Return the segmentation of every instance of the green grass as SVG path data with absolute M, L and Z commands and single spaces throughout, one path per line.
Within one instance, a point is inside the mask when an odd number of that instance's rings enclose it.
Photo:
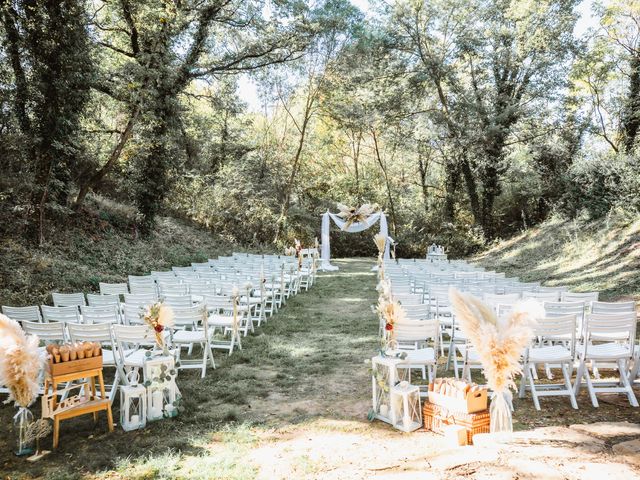
M 366 419 L 371 400 L 370 368 L 363 361 L 376 354 L 378 322 L 370 307 L 377 299 L 375 276 L 369 271 L 374 259 L 336 260 L 341 272 L 322 274 L 312 290 L 292 298 L 281 311 L 254 334 L 243 339 L 243 350 L 230 356 L 216 352 L 217 370 L 209 370 L 203 381 L 197 371 L 181 371 L 178 380 L 184 399 L 184 410 L 177 418 L 151 423 L 143 430 L 125 433 L 117 426 L 114 433 L 107 433 L 103 416 L 95 426 L 90 416 L 62 422 L 60 449 L 34 465 L 12 455 L 12 417 L 16 409 L 6 405 L 0 406 L 0 424 L 5 426 L 0 437 L 0 462 L 4 478 L 84 478 L 109 479 L 185 478 L 200 479 L 305 478 L 321 477 L 324 472 L 350 471 L 361 469 L 362 457 L 375 464 L 378 450 L 403 452 L 409 442 L 418 446 L 423 442 L 434 443 L 429 455 L 437 455 L 441 439 L 425 433 L 401 434 L 382 422 L 369 423 Z M 525 431 L 534 427 L 611 420 L 637 421 L 637 412 L 628 406 L 624 397 L 602 398 L 599 410 L 592 408 L 584 388 L 579 398 L 580 410 L 574 412 L 565 397 L 542 398 L 543 411 L 535 411 L 531 399 L 515 400 L 514 428 Z M 338 460 L 331 449 L 338 441 L 336 456 L 356 443 L 360 445 L 352 456 Z M 270 477 L 267 469 L 275 462 L 280 466 L 278 476 Z M 315 438 L 325 439 L 330 444 L 309 446 Z M 438 375 L 452 376 L 441 368 Z M 118 418 L 118 406 L 114 404 L 114 417 Z M 316 447 L 324 447 L 324 451 L 316 455 Z M 33 410 L 37 417 L 40 409 L 36 406 Z M 352 478 L 347 474 L 335 478 Z
M 516 276 L 524 281 L 541 281 L 547 285 L 564 285 L 576 291 L 600 291 L 602 300 L 614 300 L 624 298 L 640 299 L 640 222 L 638 218 L 619 213 L 597 221 L 571 221 L 553 218 L 538 227 L 530 229 L 518 236 L 500 243 L 472 259 L 488 269 L 506 272 L 508 276 Z
M 346 260 L 339 262 L 342 272 L 323 275 L 312 290 L 290 299 L 285 307 L 254 334 L 243 339 L 243 349 L 230 356 L 216 352 L 217 370 L 209 370 L 205 379 L 201 380 L 197 371 L 181 371 L 178 382 L 183 394 L 185 411 L 177 418 L 149 424 L 145 430 L 125 433 L 118 426 L 113 434 L 106 433 L 103 418 L 95 427 L 89 417 L 63 422 L 60 448 L 52 455 L 34 466 L 10 455 L 12 434 L 0 437 L 0 460 L 6 472 L 31 477 L 47 476 L 64 468 L 87 477 L 128 478 L 253 478 L 254 468 L 243 459 L 256 440 L 255 433 L 291 425 L 302 425 L 328 415 L 333 418 L 353 418 L 338 405 L 368 398 L 370 386 L 367 367 L 363 363 L 376 349 L 377 321 L 369 307 L 376 300 L 375 275 L 369 272 L 372 261 Z M 10 426 L 14 408 L 3 405 L 0 409 L 0 424 Z M 313 467 L 302 461 L 302 471 Z M 114 418 L 118 417 L 118 408 L 114 404 Z M 366 419 L 366 406 L 359 419 Z
M 68 218 L 62 223 L 50 222 L 46 237 L 47 242 L 39 248 L 26 241 L 21 232 L 12 232 L 3 236 L 0 248 L 0 305 L 22 306 L 51 303 L 51 291 L 72 292 L 88 292 L 97 291 L 99 282 L 125 282 L 128 275 L 146 275 L 152 270 L 165 270 L 175 266 L 187 265 L 241 250 L 223 239 L 190 223 L 167 217 L 159 217 L 157 227 L 147 239 L 139 237 L 133 225 L 133 212 L 108 200 L 92 197 L 91 209 L 80 216 Z

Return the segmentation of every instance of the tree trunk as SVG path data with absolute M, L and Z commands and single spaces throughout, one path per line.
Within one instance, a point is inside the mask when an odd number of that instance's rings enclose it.
M 637 136 L 640 129 L 640 52 L 631 57 L 630 66 L 630 84 L 625 113 L 622 123 L 624 148 L 626 153 L 631 154 L 633 151 Z
M 460 164 L 463 177 L 465 181 L 466 189 L 475 223 L 482 226 L 482 215 L 479 196 L 477 189 L 477 184 L 473 172 L 469 163 L 468 159 L 464 158 Z
M 84 183 L 81 187 L 75 201 L 75 208 L 79 209 L 82 205 L 89 190 L 95 188 L 103 179 L 119 158 L 126 144 L 132 135 L 134 125 L 139 114 L 139 108 L 136 108 L 132 113 L 123 132 L 120 135 L 119 139 L 111 153 L 107 162 Z
M 387 174 L 386 167 L 382 160 L 381 155 L 379 148 L 378 139 L 374 128 L 371 131 L 372 138 L 374 142 L 374 148 L 377 160 L 382 170 L 385 181 L 389 203 L 390 212 L 391 216 L 394 237 L 397 236 L 397 220 L 393 198 L 391 188 L 390 180 Z
M 276 232 L 274 238 L 273 243 L 277 243 L 281 234 L 288 212 L 290 205 L 290 199 L 296 177 L 300 167 L 300 163 L 303 149 L 306 138 L 306 134 L 309 122 L 311 118 L 311 109 L 312 103 L 307 102 L 304 119 L 300 131 L 300 135 L 296 151 L 294 155 L 292 169 L 288 180 L 284 190 L 283 201 L 281 208 L 281 212 L 276 227 Z
M 16 13 L 13 8 L 8 7 L 3 13 L 2 18 L 6 33 L 7 40 L 6 44 L 11 63 L 15 81 L 15 100 L 13 103 L 16 116 L 23 134 L 28 135 L 31 130 L 31 125 L 27 110 L 27 106 L 28 90 L 26 76 L 22 64 L 20 56 L 20 36 L 14 21 Z

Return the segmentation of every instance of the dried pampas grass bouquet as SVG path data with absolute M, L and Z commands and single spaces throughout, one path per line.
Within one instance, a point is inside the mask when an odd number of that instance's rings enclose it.
M 42 365 L 42 360 L 39 354 L 38 347 L 39 341 L 37 336 L 26 334 L 17 322 L 5 316 L 0 314 L 0 385 L 5 385 L 9 390 L 9 397 L 6 402 L 14 401 L 18 406 L 26 408 L 37 398 L 39 389 L 38 378 Z

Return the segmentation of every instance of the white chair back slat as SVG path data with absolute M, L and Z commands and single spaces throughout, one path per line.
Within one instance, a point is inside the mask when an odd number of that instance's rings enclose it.
M 55 323 L 44 323 L 38 322 L 22 321 L 21 324 L 24 331 L 28 334 L 35 335 L 43 342 L 66 342 L 67 338 L 65 324 L 61 322 Z
M 82 311 L 83 324 L 112 324 L 121 322 L 120 321 L 119 305 L 105 305 L 101 306 L 95 306 L 81 307 Z
M 587 303 L 594 302 L 598 302 L 599 292 L 561 292 L 561 301 L 566 302 L 583 302 Z
M 44 322 L 48 323 L 53 322 L 61 322 L 80 323 L 81 321 L 80 313 L 77 306 L 72 306 L 58 307 L 45 305 L 41 305 L 41 309 Z
M 127 283 L 109 283 L 99 282 L 99 290 L 101 295 L 123 295 L 129 293 Z
M 114 306 L 119 306 L 120 302 L 120 294 L 103 294 L 99 295 L 95 294 L 87 294 L 87 299 L 89 307 Z
M 2 313 L 11 319 L 19 322 L 21 321 L 42 322 L 42 316 L 39 307 L 36 305 L 32 306 L 18 307 L 2 306 Z
M 143 294 L 125 294 L 125 305 L 139 306 L 143 306 L 145 307 L 154 303 L 157 301 L 157 295 L 154 293 L 147 293 Z
M 69 294 L 54 292 L 52 296 L 54 306 L 59 307 L 65 307 L 74 306 L 79 307 L 87 304 L 86 302 L 84 294 L 80 292 L 78 293 L 69 293 Z
M 622 302 L 606 302 L 594 301 L 591 305 L 591 313 L 598 314 L 614 314 L 623 313 L 636 312 L 636 304 L 634 301 Z

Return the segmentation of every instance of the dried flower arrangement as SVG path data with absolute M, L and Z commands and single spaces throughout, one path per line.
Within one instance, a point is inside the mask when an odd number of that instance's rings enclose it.
M 149 305 L 145 311 L 141 316 L 145 323 L 154 329 L 156 340 L 159 347 L 164 348 L 165 345 L 163 332 L 167 328 L 173 327 L 174 323 L 174 316 L 173 311 L 170 306 L 166 305 L 162 302 L 156 302 L 156 303 Z
M 338 202 L 337 206 L 340 211 L 337 215 L 346 221 L 341 230 L 346 231 L 353 223 L 360 223 L 364 221 L 378 209 L 377 206 L 370 204 L 364 204 L 358 208 L 344 205 Z
M 38 376 L 42 366 L 42 362 L 38 349 L 39 340 L 37 336 L 25 334 L 18 322 L 10 319 L 4 315 L 0 314 L 0 385 L 5 385 L 9 390 L 9 396 L 6 402 L 14 401 L 17 406 L 26 408 L 37 398 L 39 389 Z
M 492 403 L 492 431 L 511 431 L 511 413 L 508 405 L 511 395 L 510 389 L 516 390 L 514 376 L 521 372 L 520 358 L 524 350 L 529 343 L 534 333 L 532 327 L 540 307 L 533 303 L 523 303 L 516 306 L 511 314 L 504 319 L 498 319 L 492 309 L 474 296 L 462 293 L 453 288 L 448 291 L 454 313 L 462 331 L 478 353 L 488 385 L 494 392 Z M 497 411 L 495 422 L 493 412 L 494 404 Z

